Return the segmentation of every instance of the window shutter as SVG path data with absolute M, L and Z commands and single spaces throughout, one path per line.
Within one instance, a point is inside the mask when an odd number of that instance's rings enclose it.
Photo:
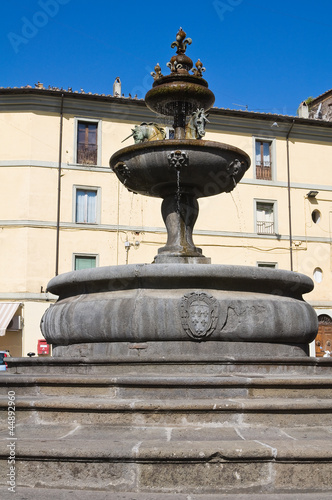
M 84 217 L 85 192 L 86 191 L 77 189 L 76 192 L 76 222 L 85 222 Z

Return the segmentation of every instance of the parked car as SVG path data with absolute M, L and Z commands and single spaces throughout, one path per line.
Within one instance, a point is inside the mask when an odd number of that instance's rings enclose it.
M 10 356 L 9 351 L 5 350 L 1 350 L 3 351 L 0 351 L 0 371 L 5 371 L 7 369 L 7 365 L 5 361 L 7 357 L 9 357 Z

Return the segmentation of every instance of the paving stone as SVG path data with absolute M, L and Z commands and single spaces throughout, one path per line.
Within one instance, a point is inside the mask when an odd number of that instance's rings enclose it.
M 131 463 L 110 462 L 106 461 L 102 463 L 96 462 L 91 462 L 85 463 L 81 461 L 73 461 L 67 462 L 59 460 L 27 460 L 16 460 L 16 466 L 18 487 L 23 486 L 37 488 L 67 488 L 74 487 L 80 489 L 90 489 L 114 491 L 135 491 L 137 488 L 136 482 L 137 476 L 137 464 Z
M 332 436 L 332 425 L 331 426 L 321 427 L 313 427 L 315 428 L 304 426 L 303 428 L 299 427 L 287 428 L 283 429 L 284 433 L 294 439 L 299 439 L 303 440 L 307 439 L 310 440 L 331 440 Z M 332 424 L 332 420 L 331 423 Z

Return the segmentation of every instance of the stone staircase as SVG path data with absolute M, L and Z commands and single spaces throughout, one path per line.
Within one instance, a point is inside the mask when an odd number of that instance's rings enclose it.
M 175 359 L 171 362 L 107 360 L 90 360 L 86 358 L 54 358 L 40 359 L 12 358 L 9 362 L 9 371 L 0 375 L 1 393 L 1 471 L 7 470 L 9 432 L 7 427 L 8 391 L 15 391 L 16 400 L 16 482 L 18 499 L 86 498 L 124 500 L 164 500 L 243 499 L 323 499 L 332 497 L 332 358 L 303 358 L 205 361 L 201 363 L 182 362 Z M 6 492 L 6 479 L 3 473 L 0 487 Z

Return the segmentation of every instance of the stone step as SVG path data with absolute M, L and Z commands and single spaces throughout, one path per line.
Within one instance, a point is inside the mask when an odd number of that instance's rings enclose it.
M 103 439 L 61 439 L 57 440 L 47 439 L 31 440 L 24 439 L 17 441 L 16 456 L 17 486 L 34 487 L 38 486 L 67 487 L 68 483 L 82 489 L 89 488 L 97 478 L 99 488 L 111 491 L 135 491 L 139 483 L 140 491 L 174 491 L 174 485 L 177 493 L 211 493 L 218 490 L 236 493 L 256 491 L 263 487 L 271 492 L 288 491 L 290 479 L 292 491 L 326 490 L 331 487 L 332 463 L 330 444 L 327 440 L 310 440 L 310 447 L 307 440 L 263 440 L 210 441 L 192 442 L 185 441 L 161 442 L 157 440 L 132 442 L 121 440 L 121 433 L 117 442 L 109 440 L 106 433 Z M 8 450 L 6 442 L 2 442 L 0 453 L 1 470 L 5 470 L 7 464 Z
M 192 442 L 217 441 L 234 441 L 256 440 L 261 443 L 266 440 L 275 441 L 284 441 L 288 439 L 292 441 L 326 441 L 332 437 L 332 430 L 331 425 L 310 427 L 304 425 L 280 427 L 270 427 L 262 425 L 248 425 L 244 424 L 234 425 L 227 423 L 220 425 L 220 423 L 204 425 L 178 425 L 174 426 L 152 425 L 148 426 L 138 425 L 127 426 L 120 423 L 116 425 L 102 424 L 96 426 L 92 424 L 82 425 L 76 422 L 59 424 L 39 422 L 35 425 L 23 422 L 16 424 L 14 437 L 21 442 L 23 440 L 35 441 L 44 440 L 64 440 L 71 445 L 77 441 L 87 440 L 85 441 L 97 440 L 101 443 L 107 436 L 108 442 L 129 442 L 134 446 L 139 441 L 160 441 L 160 444 L 184 441 Z M 7 427 L 0 430 L 0 439 L 4 442 L 10 440 Z
M 232 426 L 228 423 L 196 427 L 183 422 L 175 427 L 108 425 L 81 425 L 74 422 L 58 425 L 54 420 L 48 425 L 39 419 L 29 425 L 21 421 L 19 412 L 14 437 L 9 438 L 7 427 L 0 434 L 0 466 L 3 471 L 8 467 L 9 446 L 15 445 L 15 459 L 17 492 L 24 491 L 22 499 L 37 498 L 62 498 L 56 495 L 60 490 L 44 490 L 43 487 L 66 488 L 70 486 L 79 490 L 89 490 L 94 499 L 93 484 L 98 483 L 98 489 L 106 491 L 110 498 L 146 500 L 165 496 L 165 500 L 184 497 L 209 500 L 211 491 L 227 492 L 224 498 L 241 498 L 241 493 L 252 494 L 252 500 L 258 492 L 262 493 L 261 499 L 291 491 L 293 496 L 300 492 L 312 492 L 312 499 L 325 499 L 324 492 L 331 491 L 332 465 L 332 455 L 330 449 L 331 426 L 309 428 L 299 422 L 293 427 L 274 428 L 270 426 L 241 424 Z M 175 489 L 177 493 L 176 497 L 166 493 Z M 66 499 L 75 498 L 68 491 Z M 1 479 L 3 490 L 6 486 L 5 479 Z M 211 496 L 212 500 L 220 496 Z
M 273 397 L 286 398 L 315 398 L 330 399 L 332 384 L 332 376 L 295 376 L 291 377 L 284 375 L 259 375 L 248 377 L 235 374 L 227 375 L 183 376 L 183 374 L 172 374 L 172 376 L 159 376 L 129 375 L 125 376 L 97 375 L 90 376 L 82 375 L 56 375 L 52 374 L 42 375 L 23 375 L 7 374 L 0 378 L 0 386 L 15 392 L 16 397 L 27 396 L 66 396 L 99 397 L 126 399 L 143 399 L 147 400 L 164 398 L 168 399 L 207 398 L 269 398 Z
M 273 364 L 272 373 L 268 373 L 268 364 L 264 364 L 267 374 L 251 365 L 250 374 L 236 370 L 236 364 L 226 372 L 209 371 L 207 365 L 200 371 L 187 371 L 180 364 L 168 365 L 168 372 L 158 372 L 156 365 L 148 365 L 156 371 L 146 372 L 132 363 L 126 365 L 131 372 L 116 372 L 116 366 L 109 363 L 100 372 L 68 373 L 69 365 L 59 363 L 53 373 L 47 368 L 36 373 L 5 373 L 0 375 L 1 394 L 0 461 L 1 470 L 8 468 L 8 444 L 15 442 L 17 482 L 17 492 L 24 491 L 22 499 L 61 498 L 58 493 L 66 490 L 65 500 L 73 498 L 68 487 L 75 488 L 82 500 L 84 492 L 97 499 L 105 493 L 111 499 L 135 500 L 166 499 L 205 500 L 251 498 L 273 500 L 289 493 L 287 500 L 298 498 L 326 499 L 326 492 L 331 498 L 332 482 L 332 454 L 330 450 L 332 411 L 331 385 L 332 379 L 328 363 L 311 363 L 309 372 L 292 370 L 284 372 Z M 16 421 L 15 436 L 8 437 L 8 390 L 16 393 Z M 93 489 L 98 484 L 98 492 Z
M 7 360 L 10 373 L 27 374 L 45 374 L 49 373 L 56 374 L 111 374 L 115 376 L 122 375 L 135 375 L 139 374 L 152 375 L 166 375 L 173 373 L 202 375 L 207 374 L 236 374 L 248 376 L 255 374 L 284 374 L 291 375 L 295 374 L 316 375 L 332 375 L 332 358 L 298 358 L 240 359 L 229 358 L 219 359 L 208 358 L 193 362 L 174 355 L 172 360 L 165 362 L 161 360 L 157 362 L 146 356 L 142 359 L 141 351 L 137 348 L 138 354 L 127 362 L 122 359 L 110 358 L 91 359 L 87 358 L 55 358 L 51 357 L 25 358 L 11 358 Z
M 16 490 L 14 498 L 12 492 L 4 490 L 1 494 L 2 500 L 34 500 L 112 500 L 331 500 L 331 491 L 327 492 L 321 491 L 317 492 L 283 493 L 271 493 L 267 491 L 264 492 L 240 494 L 237 493 L 233 494 L 200 494 L 192 493 L 188 494 L 184 493 L 164 493 L 160 492 L 156 493 L 140 492 L 112 492 L 110 496 L 110 491 L 98 491 L 91 489 L 87 490 L 48 488 L 35 487 L 37 488 L 18 487 Z
M 276 363 L 251 364 L 246 373 L 244 364 L 231 363 L 194 365 L 147 363 L 146 367 L 131 363 L 124 364 L 79 362 L 75 365 L 47 359 L 24 366 L 14 363 L 9 371 L 0 375 L 1 396 L 0 401 L 0 470 L 8 469 L 8 444 L 15 442 L 17 482 L 17 492 L 22 492 L 22 499 L 61 498 L 58 492 L 66 491 L 65 499 L 76 498 L 66 488 L 70 487 L 80 494 L 80 500 L 84 500 L 84 492 L 97 499 L 104 493 L 113 500 L 154 500 L 171 500 L 175 498 L 189 500 L 243 499 L 273 500 L 289 493 L 287 500 L 299 498 L 325 499 L 326 492 L 331 498 L 332 482 L 332 456 L 330 444 L 332 432 L 332 380 L 331 359 L 322 362 L 302 360 L 278 367 Z M 8 391 L 15 391 L 16 417 L 15 436 L 8 437 Z M 31 370 L 38 364 L 38 371 Z M 93 491 L 96 483 L 99 491 Z
M 291 461 L 295 462 L 308 461 L 324 461 L 332 463 L 331 446 L 326 440 L 310 440 L 310 448 L 307 440 L 298 440 L 282 439 L 276 440 L 266 439 L 262 442 L 255 440 L 236 440 L 218 441 L 218 432 L 215 432 L 215 439 L 211 441 L 164 441 L 150 439 L 140 440 L 140 436 L 136 435 L 136 440 L 123 440 L 120 432 L 116 441 L 108 439 L 107 432 L 102 439 L 53 439 L 39 439 L 31 440 L 24 438 L 17 440 L 16 453 L 16 460 L 35 459 L 68 461 L 69 460 L 103 461 L 144 463 L 148 461 L 157 463 L 184 462 L 210 462 L 245 461 L 249 462 L 274 461 Z M 14 442 L 13 438 L 0 441 L 0 458 L 5 459 L 8 455 L 8 444 Z
M 292 461 L 296 462 L 309 461 L 323 461 L 332 463 L 332 458 L 330 442 L 327 437 L 331 438 L 331 433 L 327 432 L 322 436 L 324 428 L 320 434 L 314 432 L 306 438 L 300 439 L 294 439 L 280 432 L 273 438 L 271 430 L 266 437 L 258 430 L 251 428 L 248 434 L 258 439 L 245 439 L 241 431 L 246 429 L 238 426 L 237 435 L 234 428 L 227 429 L 228 433 L 220 432 L 218 428 L 210 429 L 206 434 L 205 429 L 190 433 L 184 431 L 181 435 L 181 429 L 172 429 L 173 438 L 161 433 L 161 429 L 147 429 L 143 432 L 142 428 L 130 429 L 108 429 L 104 425 L 97 433 L 91 428 L 91 434 L 87 434 L 87 428 L 80 432 L 75 431 L 59 438 L 54 438 L 52 434 L 41 437 L 30 435 L 26 426 L 26 436 L 2 438 L 0 442 L 0 458 L 5 460 L 8 455 L 8 447 L 14 445 L 16 460 L 27 459 L 59 460 L 64 461 L 73 460 L 127 462 L 143 463 L 148 462 L 168 463 L 172 461 L 179 462 L 208 462 L 247 461 L 251 462 L 266 461 Z M 322 439 L 315 439 L 318 435 Z M 227 439 L 222 439 L 225 434 Z M 232 439 L 234 433 L 236 439 Z M 192 438 L 187 440 L 187 436 Z M 180 440 L 175 439 L 179 436 Z
M 301 425 L 312 426 L 319 425 L 323 426 L 330 425 L 332 417 L 332 399 L 314 398 L 240 398 L 228 399 L 224 398 L 196 399 L 127 399 L 95 397 L 49 396 L 21 397 L 16 398 L 16 413 L 18 421 L 27 423 L 41 421 L 45 423 L 63 423 L 74 422 L 82 425 L 93 424 L 98 425 L 102 424 L 147 425 L 191 425 L 240 424 L 274 426 L 292 426 Z M 6 426 L 7 418 L 8 398 L 1 396 L 0 401 L 0 420 L 2 427 Z

